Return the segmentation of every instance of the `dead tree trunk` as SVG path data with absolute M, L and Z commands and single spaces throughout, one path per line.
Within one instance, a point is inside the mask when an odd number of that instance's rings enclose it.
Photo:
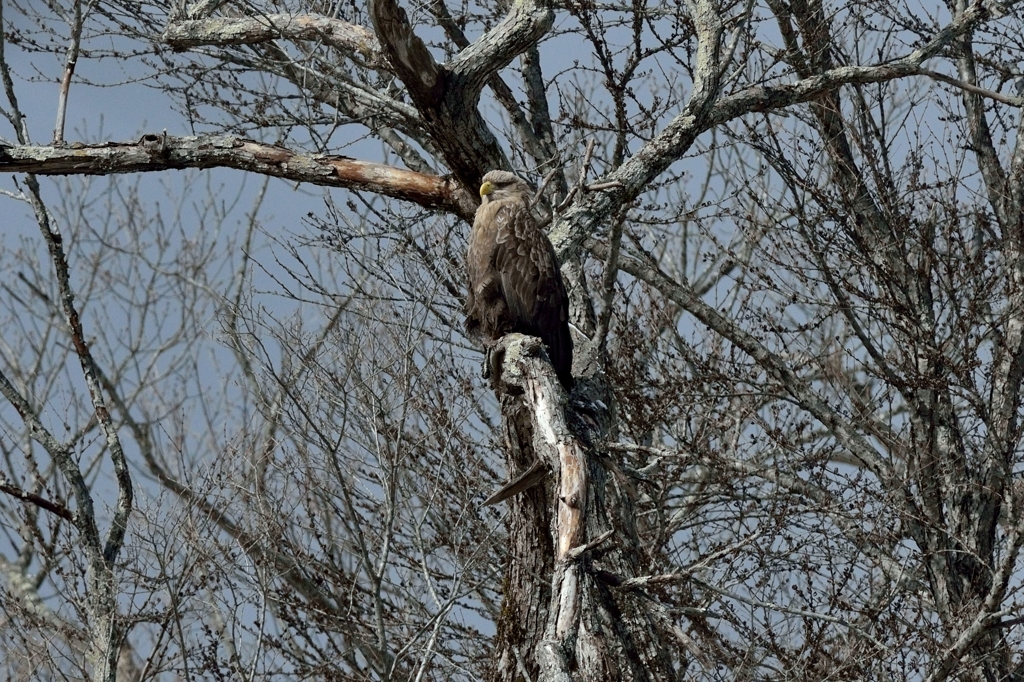
M 507 444 L 507 463 L 510 479 L 515 479 L 539 462 L 548 472 L 537 485 L 510 497 L 509 550 L 502 607 L 495 643 L 492 681 L 535 680 L 567 682 L 574 680 L 620 680 L 653 681 L 681 679 L 686 664 L 668 644 L 672 624 L 663 619 L 661 606 L 630 579 L 640 576 L 643 565 L 633 512 L 633 487 L 601 446 L 608 432 L 610 399 L 600 381 L 581 377 L 571 404 L 535 338 L 514 334 L 504 338 L 496 351 L 505 353 L 498 385 Z

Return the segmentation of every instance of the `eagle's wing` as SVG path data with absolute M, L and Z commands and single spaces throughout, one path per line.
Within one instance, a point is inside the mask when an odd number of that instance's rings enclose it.
M 539 336 L 541 320 L 537 319 L 537 313 L 542 313 L 545 301 L 538 300 L 546 280 L 550 280 L 557 270 L 545 246 L 546 239 L 540 233 L 531 214 L 523 203 L 513 200 L 504 202 L 495 215 L 495 247 L 492 264 L 500 277 L 505 300 L 516 326 L 526 332 Z
M 478 209 L 470 237 L 467 255 L 467 272 L 469 279 L 469 290 L 466 302 L 466 329 L 469 334 L 495 340 L 513 329 L 502 288 L 501 277 L 494 265 L 496 249 L 497 222 L 495 214 L 498 206 L 493 203 L 483 205 Z
M 537 226 L 525 203 L 518 201 L 505 201 L 495 214 L 495 242 L 492 262 L 500 278 L 502 291 L 515 329 L 541 338 L 547 347 L 557 373 L 567 386 L 571 386 L 572 343 L 568 326 L 568 299 L 554 250 L 550 242 Z

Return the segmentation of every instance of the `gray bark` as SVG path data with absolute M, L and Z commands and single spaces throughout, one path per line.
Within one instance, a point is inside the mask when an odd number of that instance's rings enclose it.
M 639 587 L 626 590 L 617 589 L 642 574 L 641 553 L 634 511 L 635 488 L 601 444 L 609 434 L 611 396 L 603 382 L 593 377 L 581 377 L 570 402 L 535 338 L 515 334 L 505 337 L 494 352 L 505 355 L 496 388 L 501 402 L 509 478 L 513 478 L 539 459 L 551 472 L 540 484 L 512 498 L 509 519 L 509 558 L 495 643 L 492 681 L 523 680 L 521 667 L 530 678 L 547 682 L 608 679 L 645 681 L 682 679 L 686 662 L 672 659 L 666 638 L 670 630 L 656 620 L 652 597 Z

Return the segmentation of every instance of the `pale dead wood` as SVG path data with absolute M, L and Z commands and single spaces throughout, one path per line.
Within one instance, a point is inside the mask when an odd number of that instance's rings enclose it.
M 528 449 L 553 472 L 545 481 L 546 494 L 538 498 L 551 500 L 541 521 L 551 535 L 553 558 L 549 574 L 524 576 L 505 597 L 507 607 L 517 613 L 543 614 L 543 629 L 520 641 L 538 671 L 538 680 L 596 679 L 600 670 L 623 670 L 623 679 L 675 680 L 663 637 L 646 605 L 642 590 L 621 593 L 622 601 L 605 588 L 607 581 L 627 581 L 637 576 L 639 548 L 627 490 L 611 483 L 610 462 L 584 443 L 567 421 L 573 409 L 547 358 L 536 352 L 540 347 L 537 339 L 510 333 L 497 344 L 503 360 L 498 390 L 506 423 L 514 424 L 519 443 L 512 443 L 512 452 Z M 514 515 L 510 519 L 510 536 L 520 537 L 521 525 L 537 522 Z M 584 385 L 574 392 L 574 402 L 594 390 Z M 628 626 L 608 619 L 609 613 L 621 613 Z M 515 541 L 511 550 L 516 555 L 529 550 Z M 499 669 L 513 671 L 505 665 L 498 650 Z M 602 420 L 597 419 L 593 427 L 600 431 Z M 595 401 L 586 408 L 599 410 Z M 597 441 L 592 433 L 587 440 Z
M 179 137 L 148 133 L 136 142 L 85 145 L 79 143 L 66 147 L 17 146 L 0 148 L 0 172 L 25 172 L 40 175 L 88 175 L 149 172 L 179 169 L 232 168 L 310 184 L 378 193 L 419 204 L 424 207 L 453 213 L 471 221 L 476 208 L 474 197 L 449 179 L 334 155 L 301 153 L 282 147 L 231 136 Z

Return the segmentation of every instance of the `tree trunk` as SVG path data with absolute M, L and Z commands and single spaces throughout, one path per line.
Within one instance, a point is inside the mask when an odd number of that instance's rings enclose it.
M 494 352 L 505 354 L 497 383 L 507 443 L 506 461 L 511 480 L 525 471 L 538 459 L 551 471 L 539 484 L 513 497 L 509 525 L 509 551 L 503 601 L 495 643 L 492 682 L 520 680 L 681 680 L 686 663 L 669 648 L 666 635 L 673 625 L 655 621 L 661 610 L 650 596 L 626 582 L 641 575 L 642 561 L 633 513 L 633 487 L 600 445 L 608 434 L 610 395 L 601 380 L 579 377 L 571 406 L 548 361 L 536 352 L 541 348 L 538 339 L 515 334 L 505 337 Z

